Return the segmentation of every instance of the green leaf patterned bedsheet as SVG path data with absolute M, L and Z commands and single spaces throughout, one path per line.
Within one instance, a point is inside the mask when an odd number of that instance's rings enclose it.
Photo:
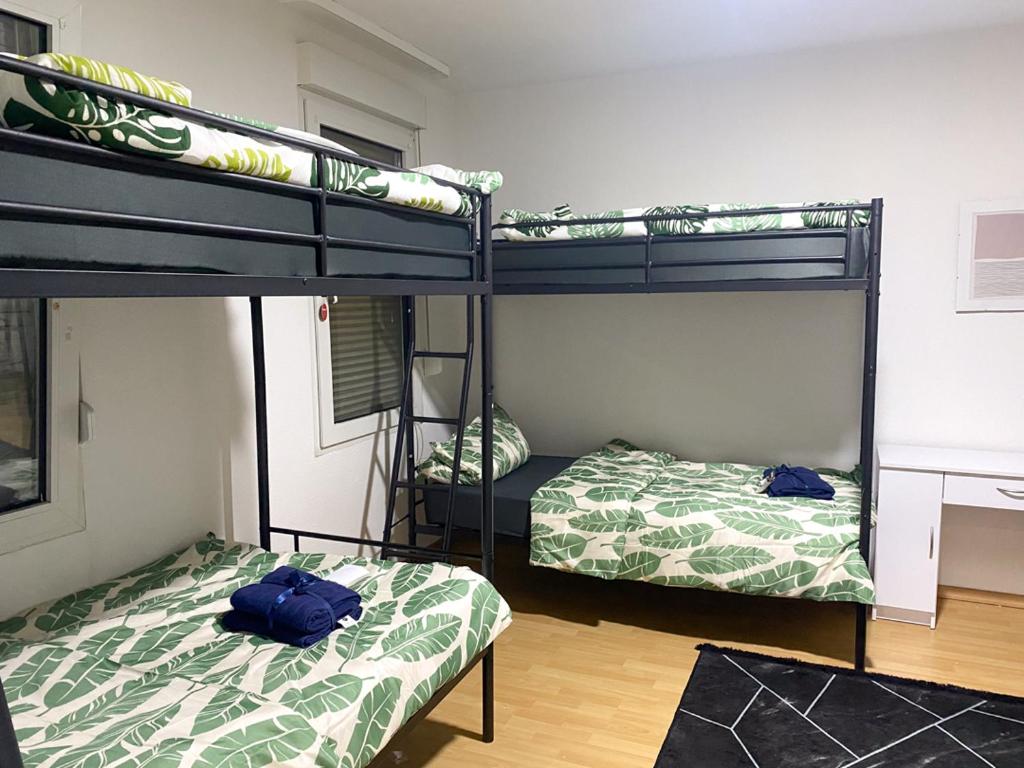
M 409 564 L 318 554 L 279 555 L 210 538 L 122 577 L 42 606 L 0 624 L 0 669 L 27 768 L 153 768 L 275 765 L 325 768 L 365 766 L 402 724 L 504 630 L 511 620 L 508 606 L 489 582 L 468 569 L 444 564 Z M 325 576 L 347 562 L 364 566 L 368 573 L 351 585 L 364 597 L 364 615 L 355 627 L 339 630 L 312 648 L 298 649 L 253 636 L 223 632 L 217 624 L 232 592 L 285 562 Z
M 531 564 L 609 579 L 633 579 L 668 585 L 831 601 L 874 603 L 874 585 L 858 548 L 861 492 L 852 474 L 832 470 L 818 470 L 837 492 L 833 501 L 798 498 L 771 498 L 757 491 L 763 467 L 729 463 L 701 463 L 677 460 L 671 454 L 641 450 L 619 439 L 582 458 L 537 490 L 531 501 Z
M 0 127 L 88 143 L 117 151 L 305 186 L 317 185 L 315 156 L 310 152 L 218 129 L 156 111 L 105 98 L 43 80 L 0 70 Z M 325 160 L 324 172 L 329 190 L 462 217 L 476 213 L 469 195 L 437 182 L 427 173 L 490 193 L 502 185 L 501 173 L 489 171 L 468 172 L 441 166 L 427 166 L 423 171 L 387 171 L 332 157 Z M 130 70 L 79 57 L 40 53 L 26 61 L 133 91 L 179 105 L 190 106 L 191 93 L 184 85 L 141 75 Z M 255 120 L 227 115 L 220 115 L 290 137 L 300 137 L 341 150 L 341 146 L 317 136 Z
M 688 235 L 706 233 L 737 233 L 767 230 L 835 228 L 846 226 L 847 212 L 828 210 L 823 206 L 860 204 L 858 200 L 846 200 L 835 203 L 822 202 L 785 204 L 771 203 L 741 204 L 692 204 L 619 209 L 593 213 L 574 213 L 570 205 L 560 205 L 549 212 L 537 213 L 514 208 L 504 210 L 498 222 L 506 227 L 495 231 L 509 241 L 533 241 L 630 237 L 644 237 L 648 235 Z M 684 215 L 695 217 L 678 220 L 646 220 L 623 222 L 560 224 L 556 222 L 573 220 Z M 746 216 L 708 216 L 703 214 L 771 208 L 782 209 L 807 206 L 821 207 L 821 211 L 797 212 L 772 211 Z M 866 226 L 871 218 L 869 212 L 857 210 L 852 213 L 852 227 Z

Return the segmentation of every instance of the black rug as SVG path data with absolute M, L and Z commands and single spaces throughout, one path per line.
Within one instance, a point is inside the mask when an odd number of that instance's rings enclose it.
M 704 645 L 654 768 L 973 768 L 1024 768 L 1024 699 L 781 659 Z

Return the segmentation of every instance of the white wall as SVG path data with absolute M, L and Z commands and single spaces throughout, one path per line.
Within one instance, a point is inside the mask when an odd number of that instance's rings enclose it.
M 459 100 L 462 119 L 460 162 L 466 167 L 498 167 L 507 173 L 495 204 L 540 209 L 568 201 L 579 211 L 626 206 L 713 201 L 790 201 L 885 197 L 878 409 L 879 441 L 1024 450 L 1024 314 L 958 315 L 953 310 L 959 201 L 1024 196 L 1024 97 L 1015 82 L 1024 65 L 1023 27 L 701 64 L 677 69 L 469 93 Z M 497 300 L 497 399 L 514 413 L 538 452 L 569 454 L 592 448 L 614 435 L 694 457 L 853 464 L 856 454 L 861 310 L 857 296 L 736 294 L 641 297 L 501 298 Z M 955 513 L 944 541 L 943 580 L 949 583 L 1024 592 L 1024 519 L 975 510 L 968 516 Z
M 109 578 L 214 531 L 248 541 L 257 541 L 251 341 L 247 300 L 92 300 L 80 303 L 83 393 L 96 409 L 97 437 L 82 453 L 88 530 L 0 557 L 0 618 L 30 604 Z M 311 41 L 423 93 L 427 100 L 427 128 L 420 134 L 424 162 L 448 160 L 452 150 L 451 102 L 436 85 L 328 30 L 323 24 L 273 0 L 182 0 L 172 3 L 149 0 L 83 0 L 80 35 L 82 54 L 190 84 L 196 105 L 300 127 L 296 44 Z M 309 299 L 279 299 L 266 301 L 267 355 L 274 521 L 355 534 L 363 527 L 363 490 L 368 488 L 382 520 L 381 481 L 372 468 L 367 443 L 316 458 Z M 380 523 L 372 518 L 367 529 L 379 535 Z M 436 322 L 443 327 L 448 319 L 440 308 Z
M 82 394 L 96 410 L 96 436 L 81 453 L 87 530 L 0 556 L 0 579 L 7 586 L 0 597 L 0 617 L 36 602 L 94 584 L 168 552 L 222 526 L 221 437 L 212 418 L 224 398 L 195 372 L 218 363 L 214 358 L 223 352 L 224 309 L 221 301 L 191 300 L 186 308 L 182 302 L 165 300 L 64 300 L 66 315 L 73 304 L 81 361 Z M 216 386 L 229 384 L 222 378 Z
M 196 104 L 299 126 L 295 44 L 310 40 L 425 93 L 429 124 L 422 136 L 422 160 L 504 169 L 507 181 L 496 203 L 543 208 L 567 199 L 579 208 L 697 200 L 780 200 L 886 196 L 879 410 L 880 440 L 1000 448 L 1024 447 L 1020 344 L 1024 315 L 954 315 L 953 308 L 957 204 L 963 199 L 1024 196 L 1020 134 L 1024 105 L 1015 77 L 1024 63 L 1022 28 L 707 65 L 676 70 L 454 96 L 272 0 L 83 1 L 80 52 L 190 83 Z M 497 300 L 497 397 L 521 420 L 537 451 L 577 453 L 616 434 L 695 456 L 850 463 L 855 445 L 858 313 L 856 296 L 744 296 L 505 298 Z M 214 529 L 254 542 L 256 534 L 249 305 L 243 300 L 82 301 L 83 391 L 97 411 L 97 438 L 83 454 L 88 531 L 0 557 L 0 615 L 124 571 Z M 309 303 L 298 298 L 266 301 L 273 507 L 276 521 L 349 533 L 379 532 L 382 486 L 371 443 L 316 456 Z M 1024 522 L 994 513 L 951 511 L 942 576 L 948 582 L 1024 591 L 1024 577 L 1015 566 L 1024 542 Z M 459 346 L 460 302 L 433 300 L 435 345 Z M 454 365 L 424 383 L 436 413 L 453 413 Z M 986 569 L 975 567 L 983 544 Z

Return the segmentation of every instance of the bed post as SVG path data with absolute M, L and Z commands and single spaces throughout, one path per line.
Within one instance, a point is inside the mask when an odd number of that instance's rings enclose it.
M 405 470 L 405 480 L 413 484 L 416 480 L 416 460 L 414 406 L 412 379 L 414 375 L 404 370 L 404 374 L 410 383 L 408 387 L 403 387 L 405 413 L 407 417 L 405 421 L 399 421 L 399 430 L 404 428 Z M 416 330 L 416 295 L 402 296 L 403 334 L 404 345 L 403 356 L 405 364 L 415 366 Z M 417 546 L 416 489 L 409 486 L 406 490 L 406 506 L 407 542 L 410 546 Z M 393 517 L 389 521 L 385 539 L 390 542 L 391 538 L 391 528 L 393 524 Z M 402 437 L 396 435 L 396 441 L 402 441 Z
M 491 231 L 492 215 L 490 195 L 483 195 L 481 200 L 480 223 L 481 280 L 487 283 L 486 291 L 480 296 L 481 326 L 482 437 L 481 534 L 482 573 L 489 580 L 493 580 L 494 572 L 493 500 L 493 311 L 492 248 Z M 482 711 L 483 719 L 483 739 L 487 744 L 494 741 L 494 669 L 493 646 L 489 646 L 482 659 L 483 693 Z
M 250 303 L 253 355 L 255 410 L 258 500 L 259 545 L 266 551 L 271 547 L 267 413 L 266 388 L 266 373 L 262 305 L 261 296 L 250 297 Z
M 13 723 L 4 692 L 2 682 L 0 682 L 0 766 L 7 768 L 22 768 L 22 762 Z
M 862 474 L 862 494 L 860 518 L 859 550 L 866 564 L 870 569 L 871 539 L 871 523 L 875 449 L 874 442 L 876 379 L 879 302 L 880 260 L 883 202 L 881 198 L 874 198 L 871 204 L 870 237 L 870 251 L 868 255 L 868 285 L 866 290 L 862 395 L 860 463 Z M 866 653 L 867 605 L 860 603 L 856 605 L 855 667 L 859 670 L 864 670 Z

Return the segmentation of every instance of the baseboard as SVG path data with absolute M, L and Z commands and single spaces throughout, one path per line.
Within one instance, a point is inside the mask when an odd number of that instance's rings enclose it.
M 873 609 L 873 618 L 925 626 L 933 629 L 935 628 L 936 614 L 931 612 L 900 608 L 896 607 L 875 605 Z
M 976 603 L 1024 610 L 1024 595 L 988 591 L 961 587 L 940 585 L 938 595 L 940 599 L 955 600 L 965 602 Z

